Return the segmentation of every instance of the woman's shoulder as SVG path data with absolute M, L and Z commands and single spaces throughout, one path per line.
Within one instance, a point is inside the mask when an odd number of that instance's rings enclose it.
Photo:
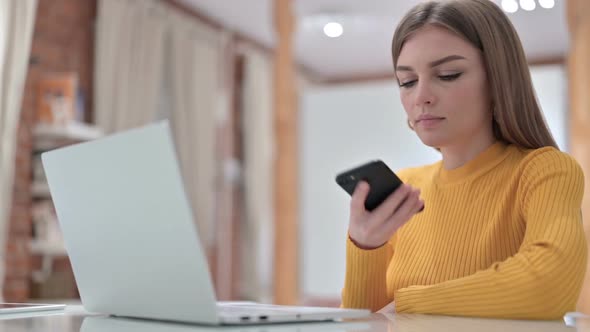
M 546 169 L 570 169 L 574 171 L 582 170 L 579 163 L 570 155 L 553 147 L 541 147 L 543 148 L 531 149 L 519 149 L 522 155 L 521 165 L 527 170 L 530 171 Z
M 583 177 L 583 172 L 581 166 L 572 156 L 553 147 L 543 147 L 536 149 L 519 149 L 522 157 L 519 165 L 523 176 L 526 178 L 538 178 L 549 175 L 555 175 L 557 174 L 568 175 L 575 178 Z

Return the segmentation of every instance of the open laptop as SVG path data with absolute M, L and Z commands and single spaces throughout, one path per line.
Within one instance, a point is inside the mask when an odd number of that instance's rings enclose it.
M 368 310 L 308 307 L 288 307 L 250 303 L 217 303 L 206 260 L 200 244 L 191 209 L 183 186 L 168 121 L 159 123 L 117 134 L 97 140 L 43 153 L 42 161 L 68 253 L 84 307 L 89 311 L 121 316 L 217 325 L 330 320 L 362 317 L 371 314 Z

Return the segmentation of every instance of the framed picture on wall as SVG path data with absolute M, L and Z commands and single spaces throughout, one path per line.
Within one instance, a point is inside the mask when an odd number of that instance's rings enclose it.
M 65 125 L 73 121 L 76 117 L 77 108 L 78 76 L 75 72 L 57 72 L 55 73 L 46 73 L 39 79 L 37 99 L 37 120 L 39 123 L 56 125 Z

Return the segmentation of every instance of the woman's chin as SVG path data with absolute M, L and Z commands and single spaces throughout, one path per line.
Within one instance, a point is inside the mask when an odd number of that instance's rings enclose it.
M 444 145 L 445 140 L 439 137 L 436 137 L 432 135 L 418 135 L 423 144 L 430 147 L 435 148 L 439 148 L 439 147 Z

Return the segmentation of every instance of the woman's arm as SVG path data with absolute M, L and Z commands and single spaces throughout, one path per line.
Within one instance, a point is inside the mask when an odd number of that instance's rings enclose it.
M 341 306 L 345 308 L 360 308 L 369 309 L 374 312 L 381 309 L 391 301 L 387 294 L 386 278 L 387 270 L 392 258 L 397 237 L 394 233 L 391 237 L 385 244 L 378 248 L 370 250 L 366 250 L 359 248 L 348 236 L 346 247 L 346 267 L 345 284 L 342 293 L 342 302 Z M 404 183 L 412 183 L 411 179 L 412 169 L 405 169 L 396 171 L 397 174 Z
M 346 246 L 346 268 L 345 283 L 342 295 L 342 307 L 349 308 L 365 308 L 373 311 L 377 311 L 391 301 L 387 298 L 386 286 L 386 271 L 391 259 L 393 252 L 393 242 L 389 241 L 380 248 L 369 250 L 364 250 L 359 248 L 348 238 Z
M 587 256 L 587 246 L 580 211 L 584 187 L 584 178 L 580 167 L 572 158 L 557 151 L 537 155 L 527 164 L 519 190 L 519 201 L 526 224 L 525 238 L 517 254 L 502 262 L 495 263 L 489 268 L 466 277 L 428 286 L 413 286 L 399 290 L 395 293 L 396 311 L 401 312 L 488 317 L 531 319 L 559 319 L 565 312 L 574 310 L 581 288 L 586 268 Z

